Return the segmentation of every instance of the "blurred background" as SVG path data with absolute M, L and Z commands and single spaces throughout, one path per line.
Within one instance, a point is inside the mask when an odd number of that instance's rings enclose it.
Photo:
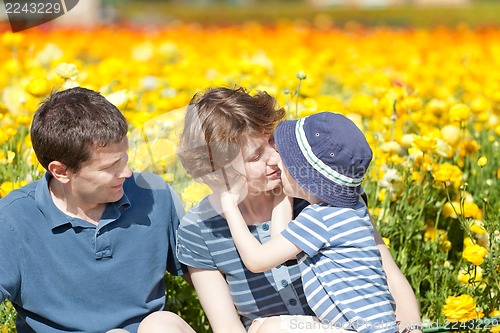
M 496 0 L 280 0 L 189 0 L 148 0 L 144 1 L 134 0 L 81 0 L 77 6 L 67 14 L 53 22 L 62 25 L 74 25 L 91 26 L 97 23 L 121 23 L 125 22 L 136 25 L 163 24 L 180 21 L 196 22 L 206 24 L 234 24 L 249 20 L 265 23 L 275 22 L 279 20 L 317 20 L 319 14 L 323 20 L 328 19 L 337 26 L 353 21 L 367 25 L 418 26 L 428 26 L 464 23 L 474 25 L 486 25 L 497 24 L 500 20 L 500 1 Z M 6 21 L 6 15 L 3 9 L 0 13 L 0 20 Z

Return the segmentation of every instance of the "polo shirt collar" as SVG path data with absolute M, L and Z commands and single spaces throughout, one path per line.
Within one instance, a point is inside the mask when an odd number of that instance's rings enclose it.
M 70 224 L 73 226 L 83 226 L 79 221 L 83 220 L 69 216 L 56 207 L 51 196 L 49 189 L 49 182 L 52 176 L 49 172 L 46 172 L 45 176 L 38 181 L 35 194 L 35 202 L 39 209 L 45 217 L 52 230 L 53 229 L 66 224 Z M 103 215 L 103 218 L 110 210 L 115 212 L 115 217 L 118 218 L 121 214 L 121 212 L 129 208 L 131 204 L 125 193 L 121 199 L 116 202 L 110 203 L 107 206 Z M 89 222 L 89 227 L 92 227 Z

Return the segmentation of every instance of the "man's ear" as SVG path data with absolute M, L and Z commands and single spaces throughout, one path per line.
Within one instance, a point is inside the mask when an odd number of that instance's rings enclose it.
M 66 166 L 66 165 L 61 162 L 57 161 L 51 161 L 48 166 L 48 170 L 53 176 L 57 180 L 62 183 L 68 183 L 70 180 L 71 173 Z

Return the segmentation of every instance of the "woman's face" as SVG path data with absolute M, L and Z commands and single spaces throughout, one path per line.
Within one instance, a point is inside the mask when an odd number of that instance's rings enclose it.
M 275 148 L 274 140 L 271 135 L 265 135 L 257 137 L 246 135 L 242 139 L 242 166 L 246 175 L 248 187 L 248 194 L 255 195 L 275 189 L 281 182 L 281 173 L 278 165 L 280 158 Z

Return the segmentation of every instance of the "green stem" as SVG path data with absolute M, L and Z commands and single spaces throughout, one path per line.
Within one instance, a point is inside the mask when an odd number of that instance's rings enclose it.
M 298 108 L 300 95 L 300 91 L 302 79 L 299 79 L 299 81 L 297 91 L 296 102 L 295 115 L 295 119 L 298 119 L 298 115 L 299 113 Z

